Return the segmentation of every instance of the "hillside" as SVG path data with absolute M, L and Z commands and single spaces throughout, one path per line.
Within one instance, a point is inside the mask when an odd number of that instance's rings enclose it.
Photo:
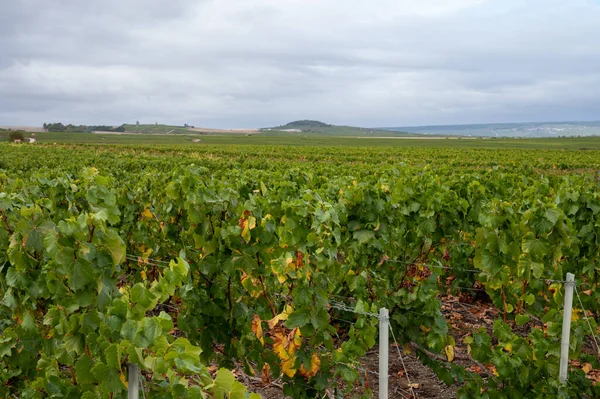
M 320 121 L 312 120 L 298 120 L 284 125 L 260 129 L 263 134 L 277 135 L 281 134 L 294 135 L 319 134 L 337 136 L 357 136 L 380 137 L 392 137 L 409 136 L 414 135 L 409 133 L 373 128 L 367 128 L 348 126 L 341 126 L 329 124 Z

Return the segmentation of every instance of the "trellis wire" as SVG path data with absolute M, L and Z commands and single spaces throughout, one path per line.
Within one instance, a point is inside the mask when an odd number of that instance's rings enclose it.
M 146 399 L 145 394 L 144 377 L 141 372 L 141 370 L 142 369 L 138 368 L 139 376 L 139 380 L 142 393 L 142 398 L 145 399 Z
M 596 338 L 596 334 L 595 334 L 591 324 L 587 315 L 586 309 L 584 307 L 579 294 L 577 287 L 577 285 L 575 285 L 575 292 L 577 296 L 579 302 L 585 319 L 590 329 L 591 334 L 593 339 L 596 346 L 597 352 L 600 356 L 600 347 Z
M 337 301 L 331 300 L 329 302 L 330 307 L 340 310 L 353 313 L 372 317 L 379 318 L 379 315 L 375 313 L 360 311 L 358 311 L 353 308 L 348 306 L 345 303 Z
M 413 386 L 410 380 L 409 375 L 404 362 L 403 358 L 401 354 L 400 348 L 397 341 L 392 327 L 391 326 L 391 322 L 389 325 L 389 329 L 391 333 L 397 349 L 400 360 L 406 376 L 407 378 L 408 384 L 410 391 L 415 399 L 416 399 L 416 394 L 415 394 Z
M 437 268 L 461 272 L 482 273 L 482 270 L 470 269 L 461 269 L 453 268 L 441 265 L 436 265 L 429 263 L 422 263 L 422 265 L 426 266 L 429 268 Z M 417 264 L 417 262 L 398 260 L 387 259 L 385 262 L 397 263 L 406 265 Z

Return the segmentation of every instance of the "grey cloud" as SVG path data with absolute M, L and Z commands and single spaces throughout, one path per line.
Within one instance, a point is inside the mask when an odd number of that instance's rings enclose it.
M 600 63 L 599 4 L 590 0 L 557 1 L 480 0 L 380 0 L 375 3 L 352 0 L 300 1 L 257 0 L 91 1 L 24 1 L 6 2 L 0 15 L 0 124 L 36 124 L 57 119 L 75 123 L 116 123 L 139 120 L 223 127 L 267 126 L 299 118 L 316 118 L 335 123 L 378 126 L 550 119 L 597 119 L 595 108 L 600 102 L 597 68 Z

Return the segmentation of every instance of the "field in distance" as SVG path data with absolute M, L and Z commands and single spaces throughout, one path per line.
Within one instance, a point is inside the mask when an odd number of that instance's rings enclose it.
M 360 147 L 453 148 L 503 148 L 585 150 L 600 150 L 600 137 L 554 138 L 524 139 L 496 139 L 490 138 L 470 139 L 457 137 L 449 138 L 439 138 L 425 137 L 421 138 L 407 137 L 388 138 L 380 137 L 375 138 L 311 135 L 279 135 L 257 134 L 249 135 L 215 134 L 211 135 L 193 134 L 127 134 L 101 133 L 97 134 L 75 133 L 23 132 L 25 138 L 34 137 L 37 143 L 61 143 L 110 145 L 114 144 L 135 145 L 151 145 L 184 144 L 199 146 L 212 144 L 225 145 L 294 146 L 331 146 Z M 10 131 L 0 131 L 0 142 L 8 141 Z

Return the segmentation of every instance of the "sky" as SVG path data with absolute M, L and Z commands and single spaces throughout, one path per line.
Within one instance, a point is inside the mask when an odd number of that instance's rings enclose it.
M 507 122 L 600 120 L 600 0 L 157 0 L 0 0 L 0 125 L 38 126 L 47 121 L 80 124 L 162 123 L 220 128 L 247 128 L 275 126 L 299 119 L 315 119 L 329 123 L 370 127 Z

